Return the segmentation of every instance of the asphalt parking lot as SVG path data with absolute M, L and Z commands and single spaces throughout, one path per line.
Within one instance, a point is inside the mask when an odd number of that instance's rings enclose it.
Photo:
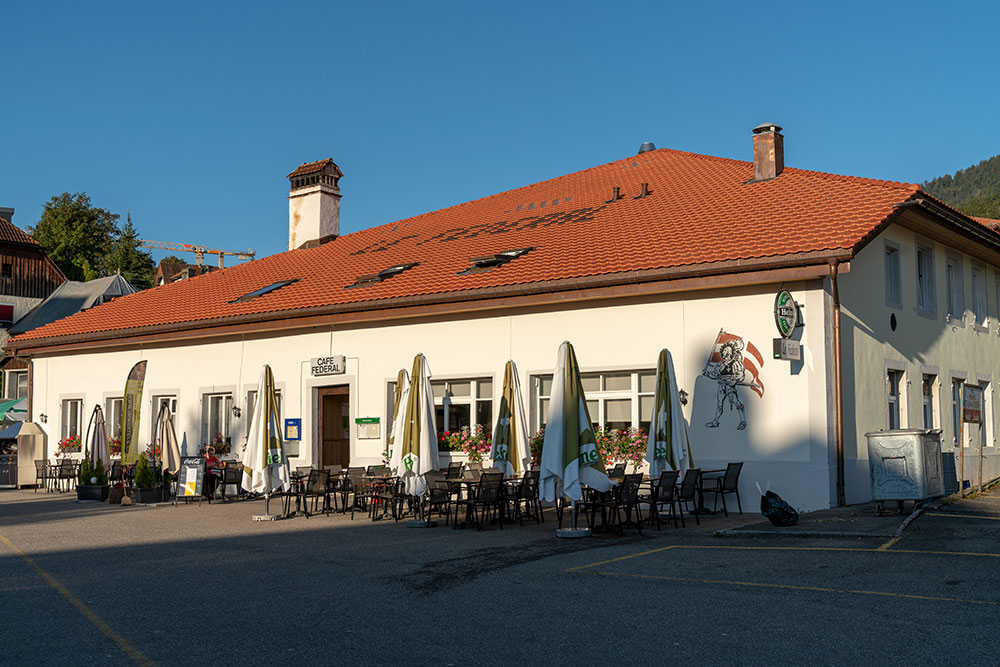
M 929 665 L 949 661 L 996 664 L 1000 607 L 1000 493 L 943 505 L 918 516 L 898 538 L 882 534 L 813 538 L 761 535 L 718 537 L 722 530 L 758 523 L 760 516 L 705 517 L 701 525 L 569 540 L 555 538 L 553 515 L 545 525 L 485 530 L 420 529 L 335 515 L 260 523 L 249 519 L 262 511 L 262 502 L 126 508 L 75 503 L 67 495 L 0 490 L 0 665 L 38 665 L 100 662 L 107 665 L 255 665 L 274 664 L 421 665 L 578 664 L 664 662 L 749 665 L 810 664 Z M 901 518 L 887 517 L 888 535 Z

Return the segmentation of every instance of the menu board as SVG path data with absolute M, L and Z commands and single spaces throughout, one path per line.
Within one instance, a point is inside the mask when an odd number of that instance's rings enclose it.
M 182 457 L 181 464 L 177 479 L 177 489 L 176 494 L 178 498 L 192 498 L 201 497 L 205 473 L 205 459 L 202 457 Z

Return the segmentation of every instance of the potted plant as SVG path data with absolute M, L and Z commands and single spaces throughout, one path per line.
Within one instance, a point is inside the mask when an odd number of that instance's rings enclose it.
M 98 460 L 96 464 L 92 466 L 86 455 L 81 464 L 76 487 L 78 500 L 94 501 L 103 502 L 108 500 L 110 488 L 109 480 L 102 461 Z
M 57 446 L 57 454 L 64 456 L 70 453 L 77 453 L 81 451 L 81 437 L 78 435 L 72 435 L 60 441 Z
M 133 497 L 133 501 L 139 503 L 154 503 L 162 501 L 162 488 L 157 485 L 155 476 L 153 471 L 149 465 L 148 459 L 145 455 L 140 455 L 137 462 L 135 475 L 133 483 L 135 490 Z

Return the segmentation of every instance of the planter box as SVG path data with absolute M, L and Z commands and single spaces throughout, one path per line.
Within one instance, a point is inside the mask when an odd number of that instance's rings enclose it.
M 159 503 L 164 501 L 164 490 L 160 487 L 156 487 L 145 489 L 139 488 L 133 489 L 132 498 L 133 502 L 143 504 Z
M 110 485 L 77 485 L 76 490 L 77 490 L 78 500 L 85 501 L 93 501 L 104 502 L 108 500 L 110 491 Z
M 122 487 L 112 486 L 108 496 L 109 503 L 114 504 L 120 504 L 123 497 L 126 496 L 132 497 L 132 490 L 130 487 L 120 486 Z

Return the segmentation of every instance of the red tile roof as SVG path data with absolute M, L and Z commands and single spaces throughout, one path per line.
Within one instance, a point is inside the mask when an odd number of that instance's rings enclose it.
M 0 242 L 12 243 L 37 246 L 40 245 L 35 239 L 19 228 L 14 225 L 7 219 L 0 217 Z
M 22 335 L 17 341 L 82 334 L 112 336 L 114 330 L 153 331 L 162 326 L 208 326 L 242 316 L 277 318 L 295 315 L 297 310 L 365 308 L 365 302 L 432 295 L 456 300 L 464 290 L 485 290 L 552 281 L 756 258 L 775 263 L 792 254 L 857 250 L 893 212 L 895 204 L 914 198 L 920 186 L 787 168 L 776 179 L 752 183 L 753 163 L 668 150 L 656 150 L 474 201 L 346 235 L 315 248 L 293 250 L 194 278 L 130 295 Z M 456 275 L 471 267 L 470 258 L 530 247 L 535 249 L 494 269 Z M 414 261 L 417 265 L 381 281 L 348 290 L 358 277 Z M 298 281 L 246 302 L 230 303 L 246 293 L 289 278 Z M 638 198 L 643 182 L 649 184 L 649 196 Z M 614 186 L 620 188 L 621 200 L 610 202 Z

